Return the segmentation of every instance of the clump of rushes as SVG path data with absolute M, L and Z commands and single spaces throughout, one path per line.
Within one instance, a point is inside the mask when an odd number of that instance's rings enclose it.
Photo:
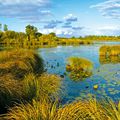
M 75 57 L 71 57 L 69 58 L 68 59 L 68 64 L 66 65 L 66 69 L 69 73 L 70 71 L 70 77 L 75 80 L 82 79 L 86 78 L 91 76 L 92 74 L 93 63 L 90 61 L 84 58 Z
M 22 97 L 23 95 L 22 96 L 23 92 L 23 91 L 22 87 L 23 89 L 22 85 L 23 86 L 21 81 L 15 80 L 11 74 L 7 74 L 7 75 L 0 77 L 0 109 L 1 107 L 0 112 L 5 112 L 7 107 L 8 107 L 8 105 L 10 106 L 14 103 L 19 101 Z
M 26 76 L 23 82 L 24 82 L 23 85 L 24 83 L 24 88 L 25 100 L 26 98 L 28 102 L 30 99 L 30 102 L 33 98 L 37 100 L 47 100 L 51 98 L 51 99 L 57 97 L 58 93 L 61 92 L 61 78 L 55 75 L 44 73 L 45 74 L 41 74 L 41 76 L 35 76 L 34 74 L 30 74 Z
M 33 100 L 33 102 L 31 104 L 29 103 L 25 105 L 26 104 L 22 104 L 10 109 L 8 114 L 4 117 L 2 118 L 5 120 L 53 120 L 56 112 L 57 112 L 57 102 L 49 102 L 49 103 L 45 101 L 42 101 L 42 103 L 39 101 Z
M 113 46 L 103 46 L 101 47 L 99 52 L 101 56 L 102 55 L 107 57 L 112 56 L 119 56 L 120 54 L 120 45 L 115 45 Z
M 12 79 L 12 76 L 8 76 L 1 78 L 0 79 L 1 84 L 0 85 L 0 106 L 3 110 L 4 109 L 8 106 L 14 106 L 16 102 L 17 103 L 23 102 L 25 103 L 27 102 L 31 102 L 32 100 L 33 99 L 41 101 L 54 99 L 56 98 L 58 94 L 57 94 L 60 90 L 61 82 L 61 78 L 55 75 L 45 74 L 40 75 L 42 76 L 37 76 L 32 73 L 30 73 L 24 78 L 25 79 L 20 81 Z M 0 111 L 3 112 L 5 111 Z
M 9 112 L 4 118 L 6 120 L 119 120 L 120 116 L 120 106 L 119 104 L 117 105 L 114 103 L 110 101 L 109 102 L 103 101 L 102 104 L 97 102 L 95 99 L 91 99 L 87 101 L 75 101 L 72 103 L 60 107 L 58 103 L 59 102 L 49 102 L 49 103 L 45 101 L 41 103 L 40 101 L 33 100 L 33 102 L 31 104 L 29 103 L 25 105 L 26 104 L 22 104 L 13 108 L 11 108 Z
M 22 79 L 25 77 L 23 76 L 29 73 L 32 72 L 36 73 L 44 71 L 43 70 L 43 62 L 42 58 L 38 56 L 35 52 L 31 50 L 20 49 L 17 49 L 13 50 L 9 50 L 8 52 L 8 50 L 0 52 L 0 76 L 7 75 L 5 74 L 11 73 L 14 77 L 16 79 Z

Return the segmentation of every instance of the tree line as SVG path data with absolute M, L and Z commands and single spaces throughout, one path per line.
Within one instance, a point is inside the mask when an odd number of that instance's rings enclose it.
M 24 46 L 32 46 L 39 45 L 37 46 L 42 45 L 42 46 L 45 45 L 68 45 L 89 44 L 93 43 L 93 41 L 120 41 L 120 36 L 94 36 L 96 35 L 81 37 L 82 36 L 78 37 L 74 37 L 74 36 L 70 38 L 65 38 L 57 37 L 55 33 L 43 34 L 38 31 L 37 27 L 36 27 L 32 25 L 27 25 L 25 28 L 25 32 L 18 32 L 11 30 L 8 29 L 8 25 L 4 24 L 5 25 L 0 24 L 0 44 L 10 45 L 14 44 Z

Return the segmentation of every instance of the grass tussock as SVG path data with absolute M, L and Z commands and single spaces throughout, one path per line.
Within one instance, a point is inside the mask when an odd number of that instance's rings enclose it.
M 1 81 L 0 88 L 0 107 L 4 109 L 5 108 L 8 106 L 14 106 L 15 103 L 20 103 L 21 101 L 25 103 L 27 102 L 31 102 L 32 100 L 33 99 L 41 101 L 48 100 L 48 101 L 54 98 L 56 98 L 60 90 L 61 83 L 61 79 L 57 76 L 56 75 L 52 75 L 45 73 L 47 74 L 42 74 L 41 76 L 37 76 L 32 73 L 25 76 L 24 80 L 18 81 L 19 80 L 14 80 L 11 76 L 0 78 L 0 83 Z
M 66 69 L 69 73 L 70 71 L 70 77 L 75 80 L 80 79 L 86 78 L 92 75 L 92 73 L 93 63 L 90 61 L 84 58 L 74 57 L 70 57 L 68 60 L 68 65 L 67 63 Z
M 46 73 L 42 73 L 43 67 L 43 61 L 36 53 L 31 50 L 25 50 L 21 49 L 19 50 L 15 49 L 17 50 L 3 51 L 0 54 L 0 98 L 0 113 L 6 112 L 5 111 L 9 108 L 7 107 L 11 107 L 15 106 L 16 103 L 19 103 L 24 102 L 22 103 L 30 102 L 31 104 L 32 99 L 42 101 L 42 99 L 49 100 L 56 97 L 58 92 L 59 92 L 61 84 L 61 80 L 58 76 L 54 75 L 51 75 Z
M 58 106 L 57 102 L 52 102 L 48 104 L 45 100 L 43 103 L 41 103 L 38 101 L 33 100 L 32 104 L 29 104 L 29 103 L 25 105 L 23 104 L 20 105 L 10 109 L 9 113 L 3 118 L 6 120 L 43 120 L 120 120 L 120 104 L 117 105 L 111 101 L 107 102 L 104 101 L 102 104 L 99 103 L 94 99 L 87 101 L 76 101 L 72 103 L 66 105 L 62 107 Z
M 20 50 L 16 49 L 14 50 L 12 50 L 8 51 L 8 50 L 0 52 L 0 76 L 7 75 L 5 74 L 11 73 L 14 77 L 18 79 L 22 79 L 23 78 L 25 74 L 27 74 L 31 72 L 37 72 L 35 73 L 43 71 L 43 62 L 42 58 L 38 57 L 38 56 L 35 52 L 31 50 L 19 49 Z
M 116 45 L 112 46 L 102 46 L 99 51 L 99 54 L 105 56 L 109 57 L 110 56 L 119 56 L 120 54 L 120 45 Z
M 44 99 L 48 100 L 48 99 L 53 97 L 53 98 L 57 96 L 57 95 L 60 91 L 62 89 L 60 89 L 62 81 L 61 82 L 61 78 L 55 75 L 45 73 L 40 76 L 35 76 L 34 74 L 30 74 L 26 76 L 23 82 L 25 83 L 23 83 L 24 85 L 24 93 L 27 98 L 26 99 L 30 100 L 34 99 L 39 100 L 44 100 Z

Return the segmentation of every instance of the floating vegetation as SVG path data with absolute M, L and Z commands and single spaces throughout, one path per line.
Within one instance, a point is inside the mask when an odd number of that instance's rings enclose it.
M 96 91 L 97 90 L 99 86 L 98 85 L 94 85 L 93 87 Z
M 66 66 L 66 71 L 71 73 L 69 74 L 71 78 L 71 79 L 78 80 L 78 79 L 82 80 L 82 79 L 90 77 L 92 75 L 93 63 L 90 61 L 86 59 L 77 57 L 70 57 L 68 60 L 68 64 Z
M 113 96 L 116 100 L 120 98 L 115 97 L 115 95 L 118 95 L 119 97 L 120 91 L 120 64 L 105 64 L 103 65 L 98 68 L 99 69 L 94 71 L 94 75 L 96 75 L 105 81 L 104 84 L 102 81 L 100 84 L 101 89 L 102 87 L 103 92 L 102 91 L 101 94 L 102 95 L 104 91 L 105 94 L 106 92 L 106 95 Z

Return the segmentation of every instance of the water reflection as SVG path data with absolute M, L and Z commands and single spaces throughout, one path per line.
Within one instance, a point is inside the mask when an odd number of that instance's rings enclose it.
M 104 56 L 100 56 L 99 58 L 100 64 L 116 64 L 120 63 L 120 56 L 110 56 L 108 57 Z

